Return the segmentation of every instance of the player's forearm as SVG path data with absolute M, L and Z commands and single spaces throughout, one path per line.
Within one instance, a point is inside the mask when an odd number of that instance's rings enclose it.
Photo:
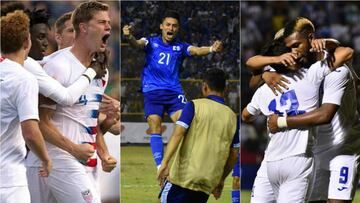
M 249 123 L 253 122 L 256 118 L 256 117 L 249 113 L 247 109 L 248 108 L 244 108 L 244 109 L 241 116 L 242 120 L 243 121 L 247 123 Z
M 233 169 L 235 164 L 237 160 L 237 156 L 239 152 L 239 149 L 237 148 L 232 148 L 231 147 L 229 156 L 224 167 L 224 169 L 222 177 L 222 180 L 223 182 L 232 170 Z
M 118 121 L 113 125 L 111 127 L 108 131 L 112 133 L 114 135 L 119 135 L 120 133 L 120 127 L 121 129 L 120 121 Z
M 140 39 L 138 40 L 132 35 L 131 34 L 127 36 L 126 37 L 129 43 L 132 47 L 139 48 L 139 49 L 144 48 L 145 44 L 144 44 L 143 40 Z
M 36 120 L 28 120 L 21 122 L 21 127 L 23 136 L 26 144 L 35 155 L 43 162 L 49 162 L 50 158 L 47 151 L 44 140 L 39 128 L 38 123 Z
M 186 132 L 186 129 L 183 127 L 179 125 L 176 125 L 172 135 L 167 145 L 166 149 L 162 162 L 162 164 L 168 165 L 173 155 L 177 149 L 182 139 Z
M 48 97 L 55 101 L 56 103 L 64 105 L 72 105 L 77 102 L 80 96 L 86 91 L 89 86 L 91 80 L 96 76 L 96 72 L 91 68 L 88 68 L 83 75 L 72 84 L 70 86 L 66 87 L 62 86 L 59 82 L 54 79 L 53 83 L 46 85 L 50 85 L 53 87 L 46 87 L 52 89 L 51 93 L 46 97 Z
M 353 55 L 353 49 L 352 49 L 348 47 L 338 47 L 335 49 L 334 56 L 334 61 L 332 65 L 331 69 L 335 69 L 343 65 L 348 61 L 352 59 Z
M 97 153 L 100 158 L 101 159 L 102 159 L 106 156 L 109 155 L 109 152 L 106 144 L 105 141 L 103 134 L 98 124 L 97 128 L 96 143 L 96 145 Z
M 211 46 L 207 46 L 197 47 L 192 46 L 192 48 L 191 46 L 189 50 L 190 54 L 190 55 L 195 56 L 204 56 L 210 54 L 212 50 L 211 51 Z
M 265 66 L 270 65 L 276 63 L 275 58 L 271 56 L 267 56 L 257 55 L 250 58 L 246 61 L 246 65 L 248 69 L 252 70 L 250 71 L 255 71 L 263 69 Z
M 73 155 L 75 144 L 70 140 L 64 136 L 62 134 L 54 125 L 51 120 L 51 116 L 48 109 L 40 108 L 39 112 L 40 120 L 39 126 L 45 140 L 50 143 L 68 152 Z
M 261 75 L 253 75 L 250 80 L 249 85 L 250 89 L 255 90 L 256 90 L 259 85 L 261 84 L 262 80 Z
M 295 116 L 290 116 L 286 118 L 286 120 L 288 128 L 295 128 L 308 126 L 312 126 L 325 124 L 330 123 L 336 112 L 338 108 L 338 106 L 334 104 L 321 104 L 323 105 L 319 108 L 307 113 Z

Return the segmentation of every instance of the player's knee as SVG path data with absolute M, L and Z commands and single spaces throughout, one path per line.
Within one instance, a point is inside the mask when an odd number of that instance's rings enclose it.
M 232 188 L 238 190 L 236 189 L 240 189 L 240 177 L 236 176 L 234 176 L 233 179 Z
M 161 131 L 161 118 L 158 116 L 149 116 L 147 120 L 148 120 L 149 127 L 150 129 L 150 133 L 159 133 L 160 135 Z

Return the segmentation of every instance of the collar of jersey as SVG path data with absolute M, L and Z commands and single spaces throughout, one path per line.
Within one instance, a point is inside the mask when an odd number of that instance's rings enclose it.
M 167 46 L 173 46 L 174 44 L 175 43 L 179 41 L 179 39 L 180 38 L 176 37 L 169 43 L 168 44 L 163 42 L 161 34 L 159 37 L 159 41 L 160 41 L 162 45 Z
M 207 96 L 207 98 L 220 103 L 223 104 L 225 103 L 224 98 L 223 98 L 219 96 L 214 95 L 211 95 Z

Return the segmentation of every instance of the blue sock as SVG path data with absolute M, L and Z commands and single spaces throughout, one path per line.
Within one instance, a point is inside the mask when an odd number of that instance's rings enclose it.
M 232 203 L 240 203 L 240 190 L 233 190 L 232 193 Z
M 154 159 L 157 166 L 159 166 L 160 165 L 163 158 L 163 152 L 164 154 L 162 138 L 161 134 L 151 134 L 150 140 L 150 144 L 153 156 Z

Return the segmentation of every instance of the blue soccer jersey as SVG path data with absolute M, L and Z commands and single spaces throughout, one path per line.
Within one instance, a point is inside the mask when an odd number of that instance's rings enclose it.
M 163 42 L 161 36 L 157 36 L 155 37 L 150 37 L 146 38 L 146 45 L 144 49 L 146 53 L 146 60 L 143 71 L 142 76 L 142 92 L 149 92 L 149 91 L 162 89 L 167 90 L 171 90 L 177 92 L 182 93 L 182 89 L 179 78 L 179 70 L 181 66 L 183 60 L 186 56 L 190 56 L 188 49 L 190 45 L 182 42 L 177 38 L 168 44 Z

